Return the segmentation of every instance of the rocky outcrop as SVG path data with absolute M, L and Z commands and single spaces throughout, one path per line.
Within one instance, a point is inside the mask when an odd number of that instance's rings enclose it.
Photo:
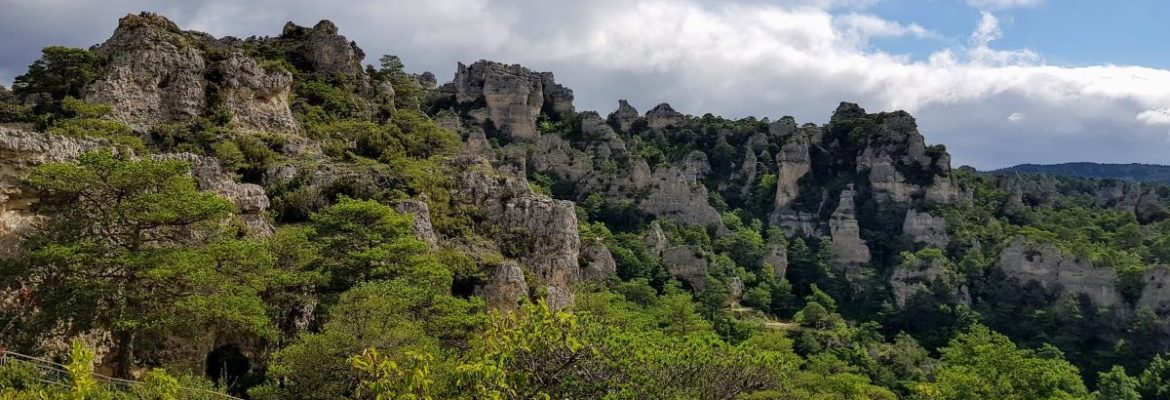
M 22 192 L 21 183 L 37 165 L 53 162 L 62 162 L 74 159 L 85 152 L 106 146 L 103 142 L 97 140 L 62 136 L 9 128 L 0 126 L 0 259 L 14 256 L 22 235 L 35 225 L 37 218 L 29 209 L 36 200 L 32 195 Z
M 1150 269 L 1144 273 L 1142 279 L 1143 289 L 1136 305 L 1136 309 L 1149 309 L 1161 316 L 1165 316 L 1170 314 L 1170 267 L 1163 266 L 1159 266 Z
M 665 248 L 661 254 L 661 259 L 669 274 L 685 283 L 695 290 L 704 290 L 708 284 L 708 278 L 709 262 L 703 252 L 688 246 L 679 245 Z
M 644 243 L 649 251 L 655 256 L 661 258 L 666 249 L 671 245 L 660 225 L 657 221 L 651 222 L 645 234 Z
M 785 279 L 788 266 L 787 244 L 776 240 L 769 240 L 765 247 L 765 252 L 760 261 L 761 265 L 770 265 L 773 270 L 773 277 L 778 280 Z
M 676 127 L 681 126 L 684 120 L 684 115 L 676 111 L 667 103 L 661 103 L 646 113 L 646 119 L 648 127 L 652 129 L 662 129 L 670 127 Z
M 284 26 L 280 39 L 293 40 L 299 42 L 295 52 L 299 59 L 303 60 L 312 71 L 328 75 L 337 74 L 356 76 L 363 73 L 362 62 L 365 57 L 364 52 L 353 42 L 338 33 L 338 28 L 334 23 L 328 20 L 322 20 L 311 28 L 303 27 L 290 22 Z
M 811 163 L 810 148 L 811 144 L 809 135 L 803 131 L 791 136 L 776 155 L 777 175 L 777 189 L 774 202 L 773 220 L 778 223 L 784 214 L 792 214 L 790 206 L 800 193 L 799 181 L 811 171 Z
M 866 243 L 860 236 L 860 228 L 856 217 L 854 199 L 855 192 L 851 184 L 847 189 L 841 192 L 838 204 L 829 221 L 830 235 L 832 242 L 830 265 L 841 273 L 851 282 L 858 282 L 862 277 L 862 269 L 870 260 L 870 253 Z
M 722 220 L 717 210 L 708 203 L 708 192 L 700 178 L 710 170 L 704 153 L 696 151 L 691 153 L 682 164 L 660 169 L 654 172 L 647 185 L 643 187 L 649 194 L 639 204 L 639 208 L 646 213 L 662 218 L 666 218 L 686 225 L 722 226 Z
M 671 276 L 680 280 L 695 290 L 701 290 L 707 287 L 708 279 L 709 261 L 703 251 L 690 246 L 672 244 L 665 234 L 659 223 L 656 221 L 651 223 L 644 235 L 644 243 L 652 255 L 658 258 Z
M 428 205 L 424 202 L 417 200 L 403 200 L 393 204 L 396 211 L 403 214 L 411 216 L 413 231 L 416 238 L 426 243 L 432 249 L 438 248 L 438 238 L 432 226 L 430 214 Z
M 517 263 L 508 261 L 492 269 L 485 285 L 476 289 L 476 295 L 482 297 L 490 309 L 507 312 L 517 310 L 521 299 L 527 298 L 529 291 L 529 287 L 526 281 L 523 270 Z
M 921 212 L 912 209 L 907 211 L 902 227 L 903 233 L 908 236 L 913 243 L 918 245 L 931 246 L 942 249 L 946 248 L 950 241 L 946 229 L 946 222 L 944 218 L 940 217 L 936 217 L 927 212 Z
M 562 308 L 573 304 L 572 285 L 579 281 L 581 276 L 579 261 L 581 246 L 575 209 L 573 202 L 552 199 L 546 196 L 534 193 L 523 178 L 498 173 L 485 158 L 476 156 L 459 156 L 448 160 L 445 165 L 454 182 L 452 201 L 460 208 L 483 217 L 480 229 L 498 233 L 491 235 L 508 256 L 530 269 L 541 282 L 527 282 L 531 285 L 539 283 L 546 288 L 548 304 L 554 308 Z
M 533 140 L 539 135 L 535 123 L 543 108 L 554 114 L 573 112 L 573 95 L 571 90 L 556 83 L 551 73 L 536 73 L 518 65 L 508 65 L 487 61 L 480 61 L 468 66 L 460 63 L 453 82 L 444 85 L 439 91 L 453 96 L 456 102 L 469 109 L 467 116 L 477 126 L 508 140 Z
M 957 201 L 958 190 L 950 179 L 950 160 L 947 154 L 936 150 L 928 151 L 924 138 L 918 131 L 914 117 L 903 111 L 887 113 L 867 114 L 864 109 L 853 103 L 842 103 L 833 115 L 829 130 L 838 131 L 837 124 L 854 130 L 863 121 L 877 125 L 868 129 L 862 143 L 854 143 L 864 145 L 856 159 L 856 168 L 859 173 L 867 172 L 872 199 L 880 206 L 886 209 L 903 208 L 913 200 L 920 199 L 929 204 L 942 205 Z
M 641 117 L 638 111 L 625 100 L 619 100 L 619 108 L 608 116 L 608 121 L 619 129 L 624 132 L 629 132 L 634 123 Z
M 1164 220 L 1170 215 L 1162 204 L 1162 200 L 1154 189 L 1146 189 L 1134 204 L 1134 212 L 1139 223 L 1146 224 L 1157 222 Z
M 287 71 L 266 69 L 240 51 L 217 41 L 208 34 L 182 31 L 174 23 L 159 15 L 144 13 L 122 17 L 112 37 L 94 50 L 104 73 L 87 91 L 86 100 L 112 105 L 112 117 L 139 129 L 146 129 L 157 124 L 184 120 L 210 114 L 215 107 L 223 106 L 232 113 L 232 122 L 241 128 L 278 132 L 290 132 L 299 129 L 287 105 L 293 77 Z
M 925 260 L 912 260 L 901 264 L 894 269 L 889 282 L 897 307 L 905 307 L 912 297 L 919 294 L 931 295 L 942 292 L 950 294 L 950 298 L 944 300 L 954 303 L 969 304 L 970 298 L 966 286 L 962 281 L 962 277 L 950 264 L 944 257 Z
M 581 278 L 585 280 L 597 282 L 603 282 L 616 276 L 616 263 L 611 253 L 605 245 L 605 244 L 599 241 L 584 241 L 580 251 Z
M 267 215 L 270 202 L 263 187 L 255 184 L 236 182 L 231 175 L 223 172 L 218 162 L 215 158 L 187 153 L 157 155 L 156 158 L 166 160 L 181 160 L 191 165 L 191 174 L 195 179 L 199 190 L 213 192 L 230 200 L 235 206 L 237 215 L 246 223 L 250 235 L 267 236 L 273 233 L 274 229 Z
M 1086 261 L 1064 255 L 1052 244 L 1034 244 L 1021 237 L 1016 237 L 1002 250 L 997 265 L 1006 276 L 1023 284 L 1034 282 L 1058 296 L 1086 296 L 1099 306 L 1110 307 L 1122 304 L 1122 297 L 1116 286 L 1117 275 L 1112 268 L 1098 268 Z

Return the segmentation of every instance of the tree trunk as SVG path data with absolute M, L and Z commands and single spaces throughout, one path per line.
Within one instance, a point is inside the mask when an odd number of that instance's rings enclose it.
M 114 377 L 122 379 L 132 379 L 131 373 L 131 369 L 133 362 L 133 348 L 134 336 L 133 332 L 127 331 L 120 331 L 114 333 L 115 348 L 116 347 L 112 366 Z

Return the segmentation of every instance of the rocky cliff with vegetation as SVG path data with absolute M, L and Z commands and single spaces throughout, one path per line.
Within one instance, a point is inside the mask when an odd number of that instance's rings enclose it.
M 396 56 L 382 56 L 379 66 L 363 66 L 366 54 L 328 20 L 306 28 L 289 22 L 278 36 L 238 39 L 182 30 L 163 16 L 146 13 L 124 17 L 110 39 L 88 50 L 48 47 L 0 100 L 0 347 L 56 359 L 157 386 L 166 369 L 186 383 L 261 399 L 412 398 L 581 398 L 814 399 L 1112 398 L 1118 391 L 1162 398 L 1170 359 L 1156 356 L 1170 347 L 1170 217 L 1165 208 L 1170 189 L 1146 184 L 1016 175 L 991 176 L 952 166 L 945 146 L 928 144 L 908 112 L 868 112 L 855 103 L 840 103 L 825 123 L 798 123 L 793 117 L 732 119 L 683 114 L 664 102 L 643 113 L 622 99 L 611 113 L 577 110 L 573 92 L 549 73 L 485 60 L 459 65 L 448 83 L 429 73 L 411 74 Z M 0 366 L 0 393 L 53 393 L 13 367 Z

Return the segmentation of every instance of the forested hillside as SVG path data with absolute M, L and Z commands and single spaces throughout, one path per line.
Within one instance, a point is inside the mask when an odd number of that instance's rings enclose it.
M 1143 164 L 1104 164 L 1083 162 L 1045 165 L 1037 164 L 1022 164 L 994 171 L 993 173 L 1007 173 L 1014 172 L 1072 177 L 1104 179 L 1114 179 L 1156 183 L 1165 185 L 1170 183 L 1170 166 Z
M 612 113 L 576 110 L 573 90 L 555 82 L 554 74 L 488 61 L 460 64 L 452 81 L 409 71 L 409 60 L 383 55 L 378 66 L 363 66 L 364 52 L 328 20 L 308 28 L 289 23 L 279 35 L 236 39 L 183 30 L 160 15 L 145 13 L 123 17 L 111 38 L 89 50 L 49 46 L 0 99 L 0 349 L 62 363 L 68 374 L 48 377 L 26 362 L 0 362 L 0 397 L 19 399 L 220 398 L 210 392 L 259 399 L 1170 399 L 1170 251 L 1169 188 L 1144 183 L 1011 174 L 992 176 L 952 166 L 945 146 L 927 144 L 912 115 L 902 111 L 871 113 L 855 104 L 826 105 L 827 123 L 799 123 L 791 117 L 732 119 L 681 114 L 664 102 L 643 114 L 623 100 Z M 93 373 L 141 382 L 113 386 Z

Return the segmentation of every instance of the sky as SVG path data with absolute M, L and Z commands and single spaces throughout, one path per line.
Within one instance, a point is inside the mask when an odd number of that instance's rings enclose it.
M 433 71 L 441 82 L 451 80 L 458 62 L 470 63 L 482 59 L 521 64 L 538 71 L 553 71 L 558 82 L 575 90 L 577 110 L 595 110 L 605 115 L 617 108 L 617 99 L 627 99 L 642 112 L 664 101 L 688 115 L 710 113 L 728 118 L 793 116 L 800 122 L 825 123 L 840 101 L 857 102 L 871 112 L 904 109 L 914 114 L 928 143 L 946 145 L 955 163 L 989 170 L 1021 163 L 1050 163 L 1076 161 L 1170 164 L 1170 53 L 1159 45 L 1170 31 L 1161 19 L 1170 14 L 1170 2 L 1159 0 L 653 0 L 251 0 L 0 0 L 0 84 L 8 85 L 49 45 L 88 47 L 108 39 L 121 15 L 151 10 L 167 16 L 184 28 L 224 36 L 278 35 L 286 20 L 307 26 L 328 18 L 365 51 L 371 64 L 382 54 L 399 54 L 409 71 Z

